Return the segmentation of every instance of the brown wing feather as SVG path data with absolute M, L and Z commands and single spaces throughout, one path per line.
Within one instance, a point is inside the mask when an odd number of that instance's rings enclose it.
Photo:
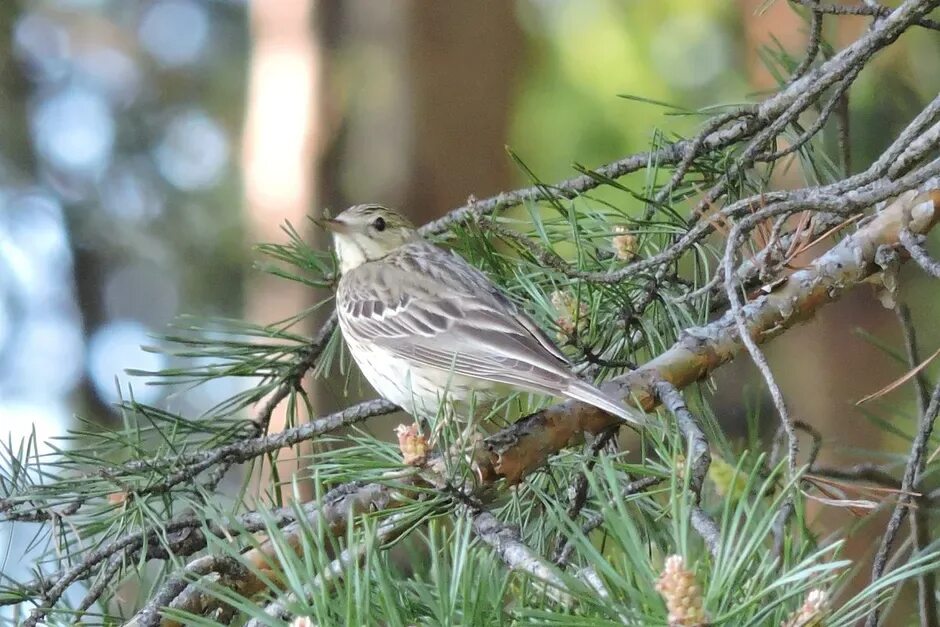
M 404 246 L 380 263 L 367 263 L 343 277 L 340 286 L 347 327 L 358 341 L 372 343 L 416 364 L 554 394 L 560 393 L 573 378 L 563 355 L 529 317 L 504 296 L 483 274 L 458 257 L 424 242 Z

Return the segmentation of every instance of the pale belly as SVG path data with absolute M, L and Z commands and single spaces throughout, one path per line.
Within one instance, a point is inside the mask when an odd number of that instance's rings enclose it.
M 456 411 L 458 418 L 467 419 L 462 413 L 472 404 L 483 407 L 497 399 L 508 395 L 512 387 L 439 369 L 414 367 L 406 360 L 396 357 L 381 349 L 348 343 L 352 355 L 362 373 L 379 395 L 401 407 L 414 417 L 431 417 L 439 415 L 442 398 Z

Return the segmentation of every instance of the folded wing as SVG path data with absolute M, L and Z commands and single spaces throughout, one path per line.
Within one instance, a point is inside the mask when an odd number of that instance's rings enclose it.
M 400 248 L 382 263 L 365 264 L 345 276 L 340 286 L 347 330 L 361 343 L 371 343 L 413 364 L 556 396 L 566 396 L 586 402 L 638 425 L 643 424 L 643 416 L 573 375 L 565 357 L 528 316 L 498 291 L 484 275 L 457 256 L 423 241 Z
M 574 378 L 563 355 L 532 321 L 493 286 L 485 276 L 460 258 L 428 244 L 420 243 L 405 247 L 384 264 L 367 264 L 348 274 L 341 287 L 345 292 L 345 315 L 349 330 L 361 341 L 370 342 L 417 365 L 435 368 L 463 375 L 521 387 L 548 394 L 563 394 L 568 382 Z

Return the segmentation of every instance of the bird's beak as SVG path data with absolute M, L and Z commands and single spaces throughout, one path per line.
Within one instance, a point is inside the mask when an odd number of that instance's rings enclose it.
M 331 217 L 330 219 L 323 219 L 319 220 L 319 224 L 325 228 L 335 233 L 339 233 L 341 234 L 349 232 L 349 224 Z

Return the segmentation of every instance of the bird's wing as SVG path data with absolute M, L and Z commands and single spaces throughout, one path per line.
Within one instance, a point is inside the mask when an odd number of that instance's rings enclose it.
M 502 295 L 484 275 L 461 259 L 429 244 L 421 243 L 407 246 L 381 262 L 365 264 L 345 276 L 340 284 L 342 315 L 345 319 L 345 327 L 359 342 L 372 343 L 413 364 L 554 394 L 560 393 L 573 378 L 564 357 L 532 320 Z

